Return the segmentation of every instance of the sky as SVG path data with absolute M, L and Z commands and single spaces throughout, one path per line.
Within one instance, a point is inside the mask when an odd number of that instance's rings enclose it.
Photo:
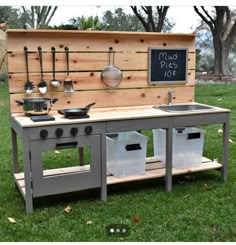
M 94 16 L 96 15 L 101 16 L 104 11 L 109 10 L 113 10 L 117 7 L 122 7 L 128 13 L 132 13 L 129 6 L 134 5 L 138 5 L 140 6 L 145 5 L 154 6 L 158 4 L 160 6 L 171 6 L 167 13 L 167 17 L 175 22 L 175 26 L 172 31 L 176 33 L 192 33 L 196 26 L 197 26 L 200 19 L 193 9 L 193 5 L 204 6 L 236 6 L 236 0 L 117 0 L 112 3 L 117 6 L 111 6 L 111 0 L 87 0 L 82 2 L 81 0 L 39 0 L 8 0 L 7 3 L 8 5 L 17 6 L 22 6 L 20 5 L 28 6 L 33 5 L 58 6 L 58 9 L 55 14 L 50 24 L 55 25 L 65 24 L 69 23 L 69 19 L 79 17 L 83 15 L 86 17 L 93 15 Z M 6 1 L 0 1 L 0 7 L 2 2 L 2 6 L 6 5 Z M 100 8 L 97 8 L 97 5 L 100 5 Z
M 53 25 L 67 24 L 72 17 L 79 17 L 83 15 L 87 17 L 92 15 L 95 16 L 97 15 L 101 17 L 104 12 L 108 10 L 114 11 L 114 9 L 119 7 L 123 8 L 126 13 L 133 13 L 130 7 L 122 5 L 112 6 L 107 5 L 105 6 L 99 6 L 101 7 L 93 6 L 59 6 L 50 24 Z M 175 26 L 172 31 L 175 32 L 184 32 L 189 33 L 193 32 L 193 29 L 197 26 L 200 19 L 194 11 L 193 6 L 171 6 L 168 11 L 167 17 L 175 22 Z M 190 20 L 192 21 L 185 21 Z

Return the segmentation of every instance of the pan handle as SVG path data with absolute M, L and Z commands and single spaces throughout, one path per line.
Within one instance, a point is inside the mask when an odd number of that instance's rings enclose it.
M 92 102 L 94 103 L 91 103 L 84 107 L 87 109 L 88 109 L 92 106 L 96 104 L 96 102 Z
M 15 100 L 15 102 L 21 105 L 24 105 L 24 101 L 22 100 Z
M 65 114 L 63 110 L 58 110 L 57 112 L 62 115 L 66 115 Z
M 57 101 L 58 101 L 58 98 L 54 98 L 50 100 L 53 104 Z

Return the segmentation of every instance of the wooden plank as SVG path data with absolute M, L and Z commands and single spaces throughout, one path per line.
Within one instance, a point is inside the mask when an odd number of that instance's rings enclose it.
M 52 46 L 61 51 L 63 50 L 65 46 L 68 46 L 71 51 L 78 51 L 76 50 L 84 51 L 107 51 L 109 47 L 113 47 L 117 51 L 124 51 L 122 50 L 132 51 L 137 50 L 146 52 L 147 46 L 154 47 L 189 47 L 191 52 L 195 52 L 195 34 L 177 34 L 137 32 L 111 32 L 107 31 L 103 32 L 93 31 L 66 31 L 28 30 L 27 31 L 21 30 L 12 30 L 7 32 L 8 40 L 8 51 L 17 51 L 21 50 L 23 46 L 27 46 L 31 51 L 36 51 L 39 44 L 46 50 L 50 51 Z
M 194 101 L 194 87 L 173 87 L 167 88 L 156 88 L 156 87 L 149 89 L 116 90 L 86 91 L 77 91 L 73 93 L 65 93 L 49 92 L 45 95 L 37 94 L 32 94 L 28 95 L 24 94 L 10 94 L 10 109 L 12 113 L 23 112 L 23 107 L 15 102 L 16 99 L 28 98 L 33 97 L 39 97 L 58 98 L 59 100 L 52 106 L 52 110 L 56 110 L 70 107 L 83 107 L 88 104 L 94 101 L 97 103 L 93 108 L 116 107 L 146 105 L 151 105 L 167 103 L 167 94 L 170 89 L 175 89 L 174 103 L 189 102 Z
M 75 52 L 69 54 L 69 67 L 70 71 L 101 71 L 109 65 L 109 54 L 96 52 L 97 53 L 81 53 Z M 147 47 L 145 53 L 127 52 L 116 53 L 114 57 L 115 59 L 113 64 L 123 71 L 134 70 L 148 70 L 148 58 Z M 8 73 L 25 73 L 26 71 L 25 57 L 23 51 L 23 46 L 19 52 L 13 52 L 8 54 Z M 40 66 L 38 53 L 28 53 L 29 67 L 29 73 L 40 73 Z M 56 57 L 55 68 L 56 73 L 61 72 L 66 72 L 67 68 L 66 63 L 66 57 L 65 53 L 56 53 Z M 42 56 L 43 62 L 43 71 L 46 73 L 52 73 L 52 54 L 43 52 Z M 195 53 L 189 53 L 188 58 L 188 69 L 195 69 Z
M 135 175 L 123 177 L 119 177 L 109 176 L 107 178 L 107 184 L 113 184 L 129 182 L 134 181 L 148 179 L 163 177 L 165 176 L 165 169 L 163 168 L 159 169 L 155 169 L 148 171 L 146 171 L 144 175 Z M 187 173 L 203 171 L 208 170 L 221 168 L 222 166 L 221 164 L 214 162 L 208 162 L 203 164 L 202 163 L 199 167 L 195 167 L 187 169 L 172 169 L 172 175 L 186 174 Z
M 101 80 L 101 72 L 82 72 L 78 73 L 71 73 L 70 77 L 73 83 L 74 90 L 83 90 L 104 89 L 108 89 Z M 156 87 L 168 87 L 171 85 L 165 83 L 152 85 L 148 84 L 148 71 L 124 71 L 122 81 L 118 87 L 119 88 L 133 88 Z M 24 93 L 24 85 L 26 81 L 26 74 L 9 74 L 9 93 Z M 48 92 L 55 92 L 57 91 L 64 92 L 63 83 L 60 87 L 55 87 L 50 84 L 50 82 L 52 79 L 52 74 L 44 74 L 44 79 L 48 84 Z M 30 73 L 30 79 L 35 85 L 34 92 L 38 91 L 37 85 L 41 79 L 41 74 Z M 195 84 L 195 70 L 189 70 L 188 75 L 188 81 L 184 85 L 184 86 L 191 86 Z M 63 82 L 64 81 L 66 77 L 66 73 L 61 73 L 56 75 L 56 79 Z M 182 84 L 177 83 L 173 83 L 172 86 L 183 86 Z
M 151 157 L 146 159 L 146 170 L 145 174 L 141 175 L 136 175 L 121 177 L 115 177 L 109 174 L 107 176 L 107 184 L 113 184 L 129 182 L 134 181 L 154 178 L 163 177 L 165 176 L 165 165 L 161 162 L 157 162 L 159 161 L 155 158 Z M 177 175 L 189 173 L 194 172 L 198 172 L 207 170 L 218 169 L 222 167 L 222 164 L 213 161 L 213 162 L 209 159 L 205 157 L 202 157 L 202 163 L 200 166 L 196 167 L 192 167 L 188 169 L 187 168 L 183 169 L 172 169 L 172 173 L 173 175 Z M 74 167 L 62 168 L 48 170 L 44 170 L 43 176 L 45 177 L 62 175 L 63 174 L 72 174 L 76 172 L 85 171 L 89 171 L 89 165 L 85 165 L 83 166 L 78 166 Z M 22 179 L 23 173 L 16 173 L 18 174 L 14 174 L 16 181 L 17 184 L 19 188 L 23 194 L 23 196 L 25 192 L 24 183 L 24 179 Z M 151 162 L 155 160 L 156 162 Z

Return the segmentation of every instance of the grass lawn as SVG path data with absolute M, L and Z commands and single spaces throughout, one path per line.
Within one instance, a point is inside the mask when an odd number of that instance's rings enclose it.
M 15 187 L 13 182 L 12 169 L 9 118 L 9 106 L 8 89 L 6 84 L 0 83 L 0 214 L 0 241 L 41 241 L 76 242 L 84 241 L 97 242 L 106 241 L 110 242 L 119 241 L 145 241 L 165 242 L 182 241 L 191 242 L 236 241 L 236 170 L 235 166 L 236 152 L 235 148 L 236 142 L 236 85 L 224 84 L 196 85 L 196 101 L 231 109 L 231 116 L 230 137 L 234 142 L 229 145 L 229 178 L 227 183 L 223 183 L 219 172 L 212 170 L 193 174 L 189 176 L 183 175 L 173 177 L 173 190 L 170 194 L 165 191 L 163 178 L 123 184 L 108 186 L 108 202 L 99 201 L 99 191 L 91 190 L 73 194 L 61 195 L 53 197 L 46 197 L 36 200 L 34 213 L 26 216 L 25 209 L 25 204 L 20 193 Z M 206 131 L 204 155 L 211 159 L 218 158 L 221 163 L 221 136 L 218 132 L 222 125 L 209 125 L 204 127 Z M 121 236 L 109 235 L 106 231 L 107 226 L 116 224 L 128 227 L 128 236 Z M 72 211 L 68 213 L 63 211 L 68 206 L 72 207 Z M 8 217 L 15 218 L 16 224 L 9 222 Z M 150 142 L 148 155 L 152 154 L 152 146 Z M 144 132 L 151 138 L 150 131 Z

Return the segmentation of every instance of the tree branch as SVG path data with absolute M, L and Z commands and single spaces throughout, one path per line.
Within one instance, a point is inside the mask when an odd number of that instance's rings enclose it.
M 195 5 L 194 8 L 195 11 L 201 18 L 209 27 L 210 28 L 212 33 L 214 33 L 214 20 L 213 23 L 206 18 L 199 10 Z
M 144 18 L 138 13 L 137 8 L 136 6 L 130 6 L 137 18 L 139 19 L 143 26 L 146 31 L 148 31 L 148 27 L 147 23 L 146 23 Z

